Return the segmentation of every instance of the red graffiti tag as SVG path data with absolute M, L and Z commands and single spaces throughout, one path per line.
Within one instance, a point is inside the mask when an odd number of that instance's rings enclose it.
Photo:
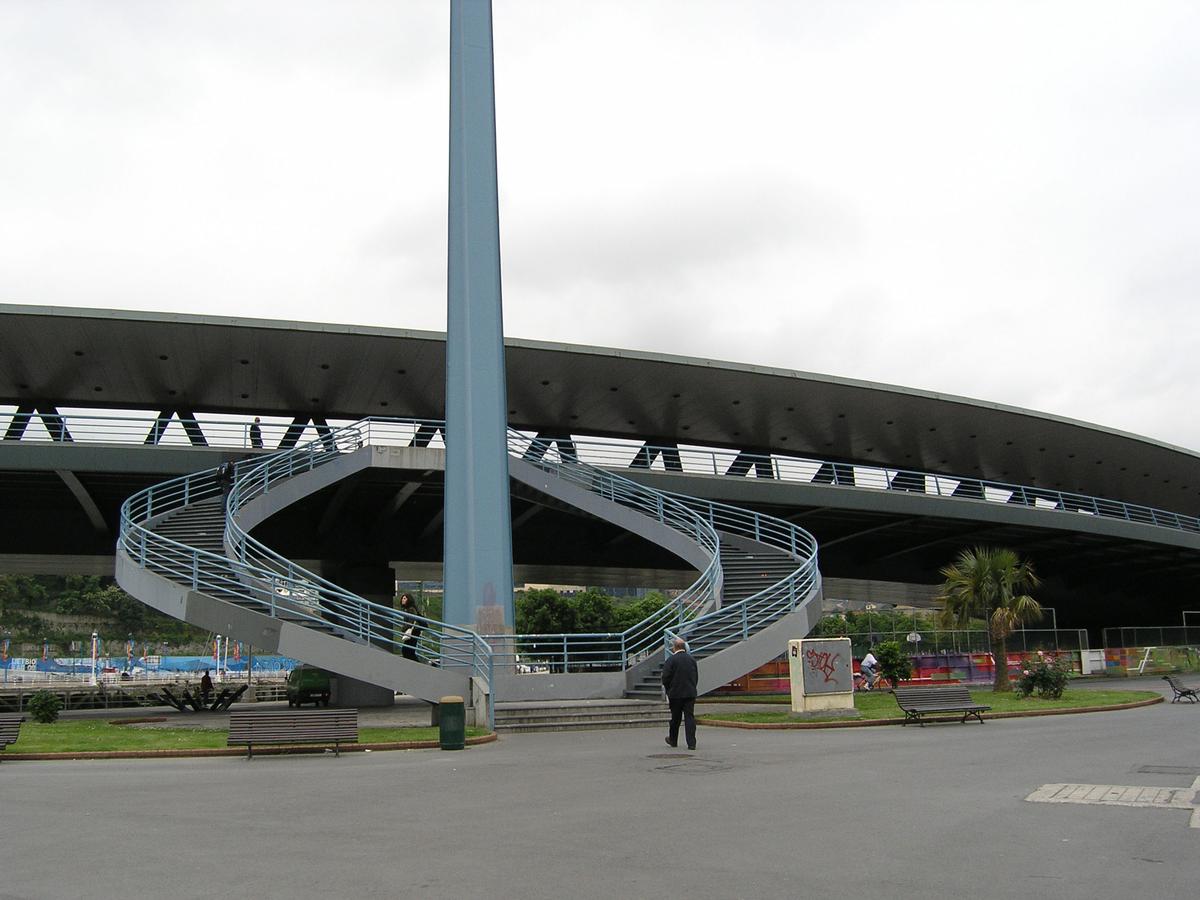
M 806 660 L 811 670 L 821 673 L 824 677 L 824 683 L 837 680 L 833 677 L 836 671 L 835 665 L 841 654 L 831 654 L 827 651 L 820 651 L 810 648 L 805 651 Z

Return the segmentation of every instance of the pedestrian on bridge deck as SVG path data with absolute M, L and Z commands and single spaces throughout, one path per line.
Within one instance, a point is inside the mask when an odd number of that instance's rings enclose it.
M 698 680 L 698 669 L 696 661 L 687 650 L 686 642 L 681 638 L 675 638 L 671 655 L 667 660 L 662 671 L 662 682 L 670 705 L 670 717 L 669 732 L 665 742 L 672 747 L 678 746 L 678 735 L 681 718 L 684 725 L 686 743 L 689 750 L 696 750 L 696 725 L 694 711 Z

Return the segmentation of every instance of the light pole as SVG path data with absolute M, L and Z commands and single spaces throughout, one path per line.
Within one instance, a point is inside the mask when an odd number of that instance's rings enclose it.
M 2 647 L 2 653 L 0 653 L 0 665 L 2 665 L 4 674 L 3 679 L 5 685 L 8 681 L 9 655 L 9 650 L 11 642 L 11 634 L 6 631 L 3 636 Z
M 97 684 L 97 668 L 98 646 L 98 633 L 93 630 L 91 641 L 91 682 L 93 685 Z
M 1042 606 L 1042 612 L 1049 611 L 1051 616 L 1051 627 L 1053 636 L 1054 646 L 1056 653 L 1059 649 L 1059 644 L 1057 630 L 1057 626 L 1056 611 L 1054 607 Z

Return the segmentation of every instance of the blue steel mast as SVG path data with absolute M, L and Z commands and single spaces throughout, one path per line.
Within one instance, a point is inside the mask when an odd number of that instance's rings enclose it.
M 491 1 L 487 0 L 451 0 L 448 288 L 446 399 L 447 447 L 444 544 L 445 620 L 487 633 L 511 632 L 514 623 L 510 508 L 506 421 L 507 410 L 502 317 Z

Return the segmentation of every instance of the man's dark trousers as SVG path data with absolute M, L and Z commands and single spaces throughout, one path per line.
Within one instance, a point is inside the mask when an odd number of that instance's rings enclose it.
M 695 698 L 696 697 L 669 698 L 670 714 L 668 741 L 673 746 L 677 745 L 679 728 L 682 719 L 684 726 L 686 744 L 690 748 L 696 748 L 696 723 L 694 714 Z
M 677 745 L 680 720 L 684 721 L 687 746 L 693 751 L 696 747 L 696 728 L 694 714 L 694 705 L 697 694 L 698 676 L 698 667 L 694 658 L 684 649 L 680 648 L 671 654 L 665 662 L 662 674 L 662 683 L 669 702 L 671 716 L 667 741 L 672 747 Z

